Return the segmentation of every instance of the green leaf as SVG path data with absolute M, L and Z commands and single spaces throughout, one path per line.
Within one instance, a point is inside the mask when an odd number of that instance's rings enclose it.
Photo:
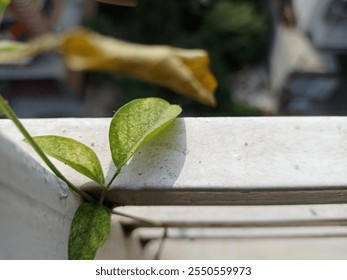
M 17 51 L 18 50 L 24 49 L 26 46 L 26 44 L 24 43 L 8 41 L 2 41 L 0 44 L 0 53 Z
M 8 115 L 6 113 L 6 107 L 8 107 L 8 103 L 2 96 L 1 94 L 0 96 L 0 116 L 4 115 Z
M 111 220 L 109 211 L 104 207 L 98 204 L 88 203 L 83 203 L 77 210 L 73 219 L 70 231 L 68 249 L 68 258 L 71 260 L 89 260 L 94 259 L 97 251 L 102 245 L 108 237 L 110 232 L 110 226 Z
M 77 171 L 83 174 L 94 181 L 102 185 L 104 182 L 104 177 L 100 162 L 97 156 L 93 150 L 87 146 L 80 142 L 73 139 L 59 136 L 52 136 L 48 135 L 46 136 L 37 136 L 33 138 L 39 146 L 44 152 L 58 160 L 63 162 Z
M 0 19 L 1 19 L 4 12 L 8 5 L 10 4 L 11 0 L 0 0 Z
M 109 133 L 110 148 L 111 150 L 113 160 L 118 169 L 119 170 L 133 155 L 137 150 L 149 140 L 163 129 L 181 113 L 182 109 L 176 105 L 170 105 L 167 101 L 157 98 L 145 98 L 133 100 L 122 107 L 115 113 L 111 122 Z
M 5 113 L 2 107 L 0 105 L 0 116 L 5 115 Z

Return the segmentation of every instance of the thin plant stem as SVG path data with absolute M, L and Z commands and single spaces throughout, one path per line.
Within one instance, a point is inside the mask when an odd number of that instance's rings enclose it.
M 116 178 L 120 173 L 121 172 L 121 168 L 117 169 L 115 173 L 111 179 L 106 186 L 106 190 L 108 190 L 111 185 Z
M 102 187 L 102 191 L 100 199 L 100 204 L 103 204 L 103 202 L 105 198 L 106 194 L 110 187 L 113 182 L 120 173 L 121 172 L 121 168 L 118 168 L 111 179 L 110 180 L 106 185 Z
M 80 196 L 87 201 L 91 202 L 95 202 L 95 199 L 91 196 L 78 188 L 67 179 L 55 166 L 46 155 L 31 136 L 27 130 L 24 127 L 14 112 L 0 94 L 0 106 L 9 119 L 11 119 L 18 129 L 40 157 L 51 170 L 54 174 L 66 183 L 69 188 Z

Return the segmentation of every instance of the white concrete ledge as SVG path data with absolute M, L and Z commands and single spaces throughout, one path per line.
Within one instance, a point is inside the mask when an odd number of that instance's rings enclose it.
M 299 118 L 192 118 L 180 119 L 161 135 L 146 145 L 135 155 L 130 164 L 123 169 L 118 181 L 113 185 L 107 200 L 112 206 L 127 205 L 116 210 L 165 224 L 170 228 L 161 257 L 175 259 L 210 258 L 283 258 L 313 259 L 326 258 L 345 258 L 346 230 L 346 203 L 347 191 L 347 118 L 343 117 Z M 63 259 L 67 257 L 67 238 L 72 217 L 81 200 L 71 194 L 64 184 L 30 158 L 28 154 L 40 161 L 30 147 L 22 141 L 22 136 L 9 120 L 0 120 L 0 137 L 0 259 Z M 105 173 L 110 177 L 114 171 L 108 146 L 108 128 L 110 119 L 39 119 L 22 121 L 33 135 L 51 134 L 72 137 L 92 147 L 100 157 Z M 160 228 L 143 228 L 143 224 L 113 216 L 111 237 L 98 253 L 97 258 L 123 259 L 148 258 L 153 255 L 158 247 L 156 240 L 163 236 Z M 94 184 L 65 165 L 57 162 L 63 173 L 77 185 L 97 194 L 98 190 Z M 136 229 L 131 236 L 125 236 L 121 224 Z M 139 246 L 139 240 L 151 242 L 144 249 Z M 152 205 L 169 205 L 157 207 Z
M 347 117 L 290 117 L 260 118 L 191 118 L 179 119 L 168 129 L 141 149 L 134 157 L 129 165 L 123 168 L 122 173 L 112 187 L 107 198 L 108 202 L 115 206 L 120 205 L 258 205 L 347 203 Z M 71 137 L 81 141 L 92 147 L 99 155 L 106 172 L 110 177 L 114 170 L 108 146 L 108 127 L 111 119 L 43 119 L 41 120 L 23 120 L 24 124 L 33 135 L 53 134 Z M 60 165 L 66 175 L 76 184 L 91 192 L 98 193 L 98 188 L 65 166 Z M 21 141 L 21 137 L 9 121 L 1 120 L 0 129 L 12 139 L 32 154 L 32 150 Z

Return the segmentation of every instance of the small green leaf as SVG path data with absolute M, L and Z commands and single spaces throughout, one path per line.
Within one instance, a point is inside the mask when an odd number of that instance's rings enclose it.
M 0 42 L 0 53 L 6 53 L 15 51 L 23 49 L 26 47 L 26 44 L 17 42 L 7 41 L 4 41 Z
M 133 100 L 122 107 L 115 113 L 111 122 L 109 133 L 110 148 L 111 150 L 113 161 L 119 170 L 133 155 L 137 150 L 149 140 L 163 129 L 181 113 L 182 109 L 176 105 L 170 105 L 167 101 L 157 98 L 145 98 Z
M 10 4 L 11 0 L 0 0 L 0 18 L 2 18 L 3 14 L 5 11 L 5 10 L 9 4 Z
M 0 95 L 0 116 L 5 115 L 6 115 L 6 106 L 8 106 L 8 102 Z
M 70 231 L 68 249 L 68 258 L 71 260 L 89 260 L 94 259 L 97 251 L 102 245 L 108 237 L 110 232 L 110 226 L 111 220 L 109 211 L 104 207 L 98 204 L 88 203 L 83 203 L 77 210 L 73 219 Z
M 80 142 L 73 139 L 59 136 L 52 136 L 49 135 L 45 136 L 41 136 L 33 137 L 36 142 L 39 146 L 44 152 L 58 160 L 63 162 L 77 171 L 83 174 L 94 181 L 102 185 L 104 182 L 104 177 L 100 162 L 97 156 L 94 151 L 87 146 Z
M 5 115 L 5 113 L 2 107 L 0 105 L 0 116 Z

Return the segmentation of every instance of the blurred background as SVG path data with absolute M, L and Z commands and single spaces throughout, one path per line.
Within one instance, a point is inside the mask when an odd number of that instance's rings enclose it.
M 0 65 L 0 90 L 20 117 L 30 118 L 45 117 L 111 117 L 120 106 L 135 98 L 152 96 L 160 97 L 183 107 L 183 116 L 262 116 L 293 115 L 347 115 L 347 0 L 148 0 L 12 0 L 0 26 L 0 39 L 26 41 L 51 31 L 63 32 L 79 26 L 85 26 L 102 34 L 132 42 L 147 44 L 164 44 L 184 48 L 200 48 L 208 51 L 211 61 L 211 69 L 219 83 L 216 93 L 218 104 L 216 108 L 207 107 L 187 98 L 182 97 L 165 88 L 112 74 L 91 72 L 76 73 L 66 69 L 61 58 L 55 53 L 44 54 L 24 65 Z

